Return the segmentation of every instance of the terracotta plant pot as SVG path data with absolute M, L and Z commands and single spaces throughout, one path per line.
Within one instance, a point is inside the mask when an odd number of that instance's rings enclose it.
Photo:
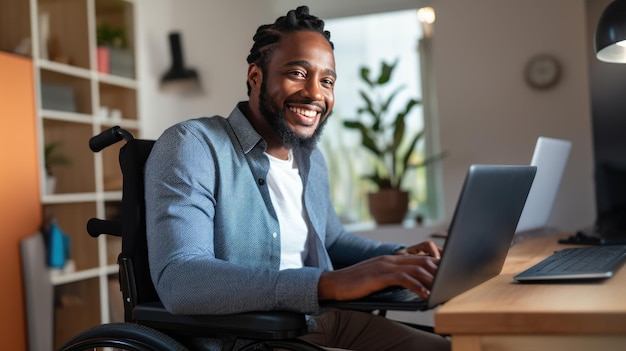
M 378 225 L 379 224 L 395 224 L 402 223 L 406 215 L 408 208 L 409 196 L 408 192 L 396 189 L 382 189 L 377 192 L 368 194 L 368 202 L 370 213 Z

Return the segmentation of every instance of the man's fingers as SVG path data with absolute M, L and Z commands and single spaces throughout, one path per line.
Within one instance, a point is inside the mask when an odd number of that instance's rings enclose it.
M 432 241 L 428 241 L 427 243 L 426 241 L 426 251 L 429 255 L 438 259 L 441 257 L 441 251 L 439 247 Z
M 437 258 L 441 258 L 442 249 L 436 245 L 433 241 L 426 241 L 420 243 L 398 251 L 398 253 L 404 254 L 408 253 L 409 254 L 417 254 L 428 255 Z

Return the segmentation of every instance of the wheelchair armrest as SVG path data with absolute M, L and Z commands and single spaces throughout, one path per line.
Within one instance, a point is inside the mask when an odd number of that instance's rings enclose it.
M 96 238 L 101 234 L 105 234 L 114 236 L 121 237 L 122 229 L 122 224 L 121 220 L 104 220 L 96 218 L 91 218 L 87 224 L 87 231 L 90 236 Z
M 285 311 L 254 312 L 225 315 L 175 315 L 168 312 L 160 302 L 153 302 L 137 305 L 133 310 L 133 319 L 138 323 L 156 328 L 207 336 L 234 336 L 253 339 L 284 339 L 293 338 L 307 333 L 307 326 L 305 316 L 300 313 Z

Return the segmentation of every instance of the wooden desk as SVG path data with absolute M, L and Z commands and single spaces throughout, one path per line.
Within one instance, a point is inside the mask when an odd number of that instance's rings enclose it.
M 513 276 L 557 250 L 566 246 L 557 244 L 555 237 L 544 237 L 526 240 L 512 247 L 500 275 L 451 300 L 437 310 L 435 314 L 435 326 L 438 333 L 451 335 L 453 351 L 494 350 L 547 350 L 551 351 L 570 350 L 626 350 L 626 267 L 622 267 L 615 276 L 602 282 L 582 283 L 519 284 L 514 281 Z

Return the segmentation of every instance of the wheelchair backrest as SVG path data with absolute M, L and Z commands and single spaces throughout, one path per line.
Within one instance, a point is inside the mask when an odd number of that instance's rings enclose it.
M 120 150 L 119 161 L 123 176 L 122 221 L 122 251 L 118 259 L 120 265 L 127 264 L 123 262 L 130 260 L 132 264 L 131 276 L 126 279 L 120 279 L 125 301 L 125 310 L 141 303 L 159 301 L 159 299 L 151 279 L 148 260 L 145 217 L 144 182 L 144 166 L 154 144 L 154 140 L 145 140 L 136 139 L 128 141 Z M 131 306 L 126 306 L 127 302 L 132 302 Z M 133 301 L 128 301 L 129 297 Z

